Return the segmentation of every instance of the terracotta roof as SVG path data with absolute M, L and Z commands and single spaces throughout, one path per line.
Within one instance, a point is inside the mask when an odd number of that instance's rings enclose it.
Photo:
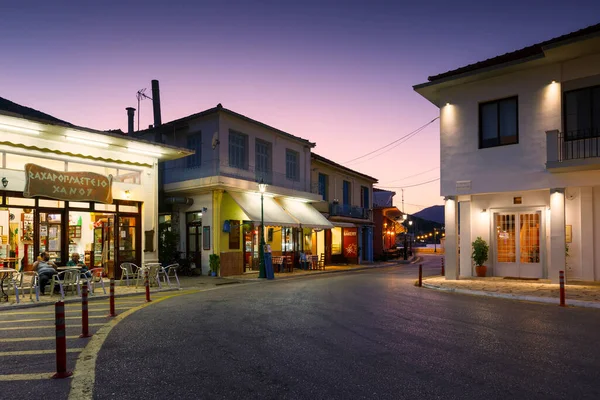
M 338 168 L 346 171 L 353 174 L 360 176 L 369 180 L 371 180 L 375 182 L 373 183 L 378 183 L 378 179 L 351 169 L 328 159 L 313 152 L 311 152 L 311 157 L 316 160 L 324 163 L 329 164 Z
M 600 33 L 600 24 L 597 24 L 542 42 L 511 52 L 482 61 L 436 75 L 427 78 L 431 82 L 482 69 L 500 65 L 507 63 L 538 56 L 544 56 L 544 47 L 562 42 L 576 40 L 588 35 Z

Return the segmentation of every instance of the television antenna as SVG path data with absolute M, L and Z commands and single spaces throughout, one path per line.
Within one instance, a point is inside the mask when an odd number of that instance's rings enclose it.
M 137 91 L 136 96 L 138 103 L 138 124 L 137 131 L 141 130 L 140 129 L 140 113 L 141 115 L 140 101 L 146 99 L 152 100 L 153 99 L 145 94 L 146 88 Z

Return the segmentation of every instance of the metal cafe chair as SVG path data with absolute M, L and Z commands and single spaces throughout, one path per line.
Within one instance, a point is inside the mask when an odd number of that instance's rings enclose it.
M 137 285 L 137 281 L 139 277 L 140 269 L 137 265 L 129 262 L 125 262 L 120 265 L 122 272 L 120 281 L 120 285 L 122 285 L 124 278 L 126 281 L 126 285 L 129 286 L 129 279 L 136 280 L 136 287 Z
M 91 291 L 92 295 L 94 293 L 95 289 L 97 283 L 100 283 L 102 287 L 104 294 L 106 294 L 106 290 L 104 284 L 103 278 L 102 276 L 103 272 L 103 268 L 94 268 L 88 271 L 92 274 L 92 276 L 90 280 L 92 290 Z
M 169 279 L 174 277 L 177 282 L 177 287 L 180 288 L 180 283 L 177 274 L 177 269 L 180 267 L 179 264 L 172 264 L 163 268 L 164 274 L 165 272 L 166 282 L 170 288 L 171 284 L 171 279 Z

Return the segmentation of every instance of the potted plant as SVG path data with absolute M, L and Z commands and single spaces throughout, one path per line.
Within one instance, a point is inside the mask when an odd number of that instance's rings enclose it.
M 472 243 L 473 250 L 472 254 L 472 258 L 475 263 L 476 267 L 476 275 L 479 277 L 485 277 L 487 272 L 487 268 L 484 264 L 488 259 L 489 246 L 488 246 L 487 242 L 480 237 L 476 237 L 478 238 Z
M 220 260 L 219 255 L 215 254 L 211 254 L 209 257 L 209 264 L 211 272 L 211 276 L 218 276 L 218 272 L 220 267 Z

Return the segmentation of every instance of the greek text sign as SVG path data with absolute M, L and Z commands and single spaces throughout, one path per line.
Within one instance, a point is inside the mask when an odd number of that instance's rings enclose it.
M 26 176 L 24 194 L 25 197 L 33 197 L 42 196 L 55 199 L 69 201 L 92 201 L 104 203 L 112 203 L 112 175 L 106 176 L 100 174 L 88 172 L 72 172 L 56 171 L 33 164 L 25 164 L 25 172 Z

